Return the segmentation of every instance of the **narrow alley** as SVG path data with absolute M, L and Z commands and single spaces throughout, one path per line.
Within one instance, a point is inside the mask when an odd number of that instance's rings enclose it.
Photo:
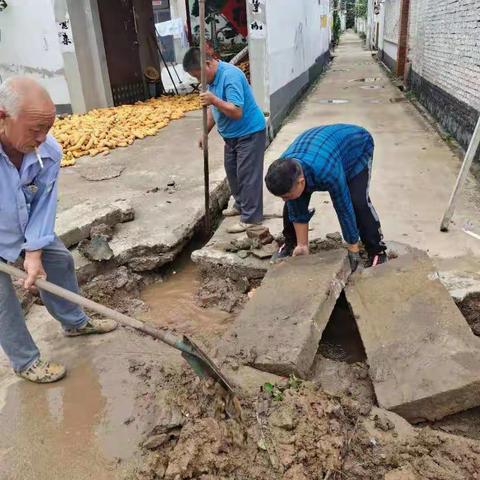
M 0 0 L 0 433 L 0 480 L 480 480 L 480 0 L 17 0 Z

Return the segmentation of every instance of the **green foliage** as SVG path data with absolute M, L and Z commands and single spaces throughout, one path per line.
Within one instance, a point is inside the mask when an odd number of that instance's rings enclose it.
M 205 6 L 206 16 L 218 14 L 225 6 L 229 0 L 207 0 Z M 194 16 L 199 16 L 199 1 L 195 0 L 193 4 L 191 14 Z
M 333 42 L 335 46 L 339 44 L 340 37 L 341 33 L 341 22 L 340 17 L 337 11 L 334 11 L 333 16 Z
M 270 383 L 265 383 L 263 386 L 263 391 L 270 395 L 274 401 L 282 401 L 284 398 L 284 392 L 288 389 L 298 390 L 302 384 L 302 380 L 297 378 L 293 373 L 289 378 L 286 384 L 282 385 L 278 385 Z
M 355 23 L 355 0 L 346 0 L 346 28 L 353 28 Z
M 355 16 L 357 17 L 366 18 L 368 9 L 367 0 L 358 0 L 355 7 Z

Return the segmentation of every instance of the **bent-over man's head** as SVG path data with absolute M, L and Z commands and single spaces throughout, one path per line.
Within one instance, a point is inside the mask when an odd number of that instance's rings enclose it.
M 185 71 L 194 77 L 200 82 L 201 80 L 201 53 L 199 47 L 191 47 L 186 53 L 183 60 L 183 67 Z M 218 65 L 218 61 L 213 58 L 212 55 L 207 52 L 206 57 L 206 73 L 207 83 L 212 83 L 215 77 Z
M 285 201 L 298 199 L 301 196 L 305 188 L 305 180 L 303 171 L 301 165 L 297 160 L 290 158 L 281 158 L 276 160 L 270 165 L 265 178 L 265 182 L 268 189 L 273 195 L 280 197 Z
M 47 135 L 54 122 L 56 113 L 55 106 L 48 93 L 37 81 L 27 77 L 11 77 L 0 85 L 0 141 L 4 148 L 17 151 L 24 154 L 32 151 L 45 141 Z

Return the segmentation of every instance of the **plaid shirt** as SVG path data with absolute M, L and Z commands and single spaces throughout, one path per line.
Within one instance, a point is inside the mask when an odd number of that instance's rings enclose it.
M 359 126 L 344 124 L 338 124 L 309 129 L 299 136 L 283 154 L 281 158 L 293 158 L 300 162 L 304 173 L 306 184 L 304 192 L 298 199 L 288 201 L 289 219 L 295 223 L 308 223 L 313 215 L 308 209 L 311 196 L 314 191 L 328 191 L 337 214 L 345 241 L 351 245 L 359 241 L 359 234 L 354 211 L 348 185 L 349 181 L 370 165 L 373 156 L 374 144 L 373 139 L 369 132 Z

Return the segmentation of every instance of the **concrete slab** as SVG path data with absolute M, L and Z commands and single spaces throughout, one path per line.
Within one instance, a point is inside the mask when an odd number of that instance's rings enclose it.
M 67 248 L 77 244 L 90 236 L 90 231 L 93 226 L 103 224 L 113 226 L 117 224 L 134 220 L 134 211 L 131 203 L 124 200 L 115 200 L 108 204 L 100 205 L 92 201 L 83 202 L 59 213 L 56 219 L 56 232 Z
M 230 331 L 221 341 L 218 348 L 218 357 L 222 360 L 234 357 L 238 362 L 252 366 L 257 369 L 281 375 L 295 374 L 305 378 L 312 366 L 321 336 L 349 274 L 348 262 L 344 251 L 334 251 L 305 257 L 296 257 L 272 266 L 254 296 L 247 304 Z
M 352 276 L 346 288 L 346 295 L 356 319 L 368 359 L 372 380 L 379 405 L 395 412 L 412 422 L 427 420 L 436 420 L 448 415 L 480 405 L 480 339 L 476 338 L 448 292 L 439 279 L 432 261 L 425 252 L 415 250 L 388 263 Z

